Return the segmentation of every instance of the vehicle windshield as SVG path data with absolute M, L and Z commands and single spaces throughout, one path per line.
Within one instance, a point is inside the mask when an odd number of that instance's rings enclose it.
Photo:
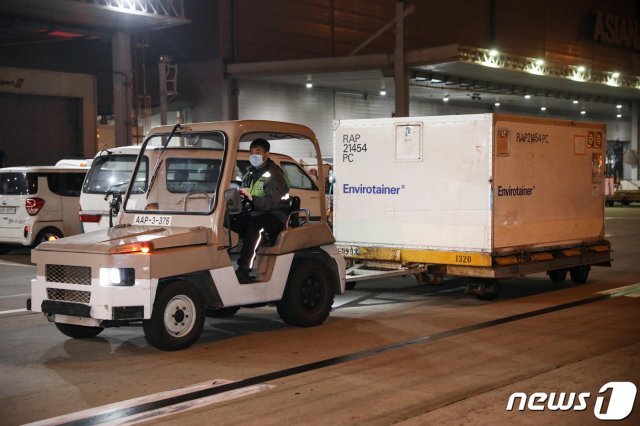
M 25 173 L 8 172 L 10 173 L 0 173 L 0 195 L 25 195 L 34 194 L 38 192 L 37 175 Z
M 110 191 L 124 193 L 128 184 L 134 168 L 137 156 L 136 154 L 117 154 L 105 153 L 94 160 L 83 186 L 82 192 L 92 194 L 105 194 Z M 144 157 L 138 170 L 133 189 L 133 193 L 138 194 L 146 193 L 147 185 L 148 158 Z
M 220 132 L 182 133 L 177 131 L 164 148 L 168 135 L 156 135 L 149 138 L 143 152 L 144 156 L 149 161 L 143 168 L 149 171 L 144 190 L 137 193 L 137 187 L 133 184 L 131 192 L 127 194 L 124 203 L 126 212 L 201 214 L 208 214 L 214 209 L 225 144 L 225 136 Z M 137 175 L 144 166 L 140 164 Z

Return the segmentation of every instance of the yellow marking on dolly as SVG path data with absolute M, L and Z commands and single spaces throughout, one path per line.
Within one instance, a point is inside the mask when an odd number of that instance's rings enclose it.
M 400 262 L 404 264 L 412 263 L 429 264 L 455 265 L 472 266 L 491 266 L 492 262 L 492 258 L 489 253 L 463 252 L 411 249 L 407 249 L 376 247 L 365 247 L 350 245 L 339 245 L 339 248 L 345 257 L 355 259 L 362 259 L 384 261 Z
M 517 264 L 521 262 L 517 256 L 502 256 L 504 257 L 499 257 L 495 258 L 495 260 L 496 264 L 501 266 Z

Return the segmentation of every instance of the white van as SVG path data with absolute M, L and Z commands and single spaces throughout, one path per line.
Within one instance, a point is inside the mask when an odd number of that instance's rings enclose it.
M 83 186 L 80 201 L 80 216 L 83 232 L 89 232 L 109 227 L 109 205 L 112 199 L 125 192 L 141 146 L 128 146 L 105 150 L 97 154 L 93 161 Z M 208 164 L 184 163 L 179 147 L 169 147 L 163 155 L 165 164 L 171 169 L 182 169 L 190 171 L 183 182 L 177 183 L 183 173 L 167 174 L 167 184 L 173 189 L 169 192 L 178 193 L 198 192 L 200 186 L 205 185 L 209 176 L 214 176 L 207 168 L 220 166 L 221 152 L 210 151 L 211 160 L 219 160 Z M 320 216 L 320 202 L 316 184 L 296 161 L 287 155 L 272 153 L 269 157 L 283 169 L 290 185 L 290 194 L 300 197 L 301 208 L 309 210 L 311 221 L 317 220 Z M 152 204 L 146 197 L 149 162 L 154 163 L 162 147 L 147 147 L 144 158 L 142 159 L 131 197 L 147 204 Z M 238 185 L 250 167 L 248 151 L 239 151 L 234 171 L 234 180 Z M 115 205 L 112 214 L 112 223 L 120 210 Z
M 0 253 L 7 253 L 12 246 L 35 246 L 44 241 L 77 234 L 81 232 L 78 214 L 78 205 L 81 188 L 87 171 L 87 167 L 33 166 L 31 167 L 12 167 L 0 169 Z

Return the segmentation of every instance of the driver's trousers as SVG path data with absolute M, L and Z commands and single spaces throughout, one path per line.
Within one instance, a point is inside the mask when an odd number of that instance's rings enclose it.
M 268 234 L 271 240 L 275 240 L 278 234 L 284 229 L 284 225 L 281 220 L 270 214 L 266 213 L 258 216 L 252 216 L 248 214 L 241 214 L 231 220 L 231 229 L 239 234 L 244 241 L 240 256 L 237 261 L 238 269 L 251 270 L 254 263 L 257 249 L 265 240 L 265 234 Z

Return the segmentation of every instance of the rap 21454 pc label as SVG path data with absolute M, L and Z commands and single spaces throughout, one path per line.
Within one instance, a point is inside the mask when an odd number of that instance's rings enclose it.
M 354 134 L 344 134 L 342 137 L 342 161 L 350 163 L 354 162 L 357 158 L 358 154 L 367 153 L 367 143 L 360 141 L 361 135 L 357 133 Z

